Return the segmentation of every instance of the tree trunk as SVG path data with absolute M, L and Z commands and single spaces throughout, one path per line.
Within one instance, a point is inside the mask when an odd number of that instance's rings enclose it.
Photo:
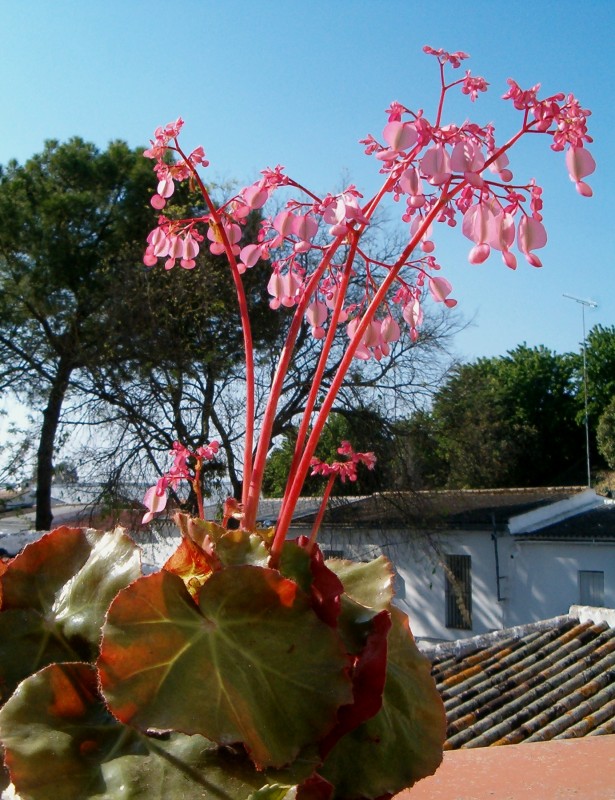
M 44 410 L 37 457 L 37 464 L 36 515 L 35 524 L 36 530 L 44 531 L 50 530 L 53 518 L 51 507 L 51 490 L 53 471 L 54 446 L 63 403 L 65 397 L 73 367 L 66 359 L 60 358 L 56 375 L 50 387 L 47 407 Z

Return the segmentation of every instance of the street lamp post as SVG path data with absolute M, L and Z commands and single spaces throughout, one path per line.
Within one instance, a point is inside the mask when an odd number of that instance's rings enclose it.
M 581 305 L 582 311 L 582 321 L 583 333 L 582 348 L 583 370 L 584 398 L 585 439 L 586 447 L 587 487 L 591 486 L 590 452 L 589 435 L 588 408 L 588 388 L 587 375 L 586 342 L 585 308 L 597 308 L 597 303 L 593 301 L 583 299 L 564 293 L 563 296 L 576 302 Z

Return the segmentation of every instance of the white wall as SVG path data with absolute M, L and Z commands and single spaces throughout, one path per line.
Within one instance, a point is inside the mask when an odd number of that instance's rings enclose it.
M 604 571 L 604 606 L 615 609 L 615 543 L 584 543 L 512 541 L 510 551 L 514 564 L 506 622 L 506 626 L 525 623 L 568 613 L 570 606 L 579 603 L 578 570 Z
M 404 530 L 389 530 L 375 531 L 323 527 L 319 534 L 319 543 L 323 549 L 343 550 L 345 557 L 358 560 L 368 560 L 383 555 L 391 560 L 404 586 L 397 596 L 396 603 L 409 617 L 412 631 L 417 639 L 433 641 L 452 641 L 503 628 L 503 604 L 498 603 L 494 548 L 490 533 L 484 532 L 448 535 L 410 535 Z M 444 554 L 470 555 L 472 559 L 472 583 L 473 605 L 471 630 L 451 629 L 445 627 L 445 576 L 441 565 Z
M 370 531 L 359 529 L 350 530 L 332 527 L 323 527 L 319 535 L 319 543 L 324 549 L 342 550 L 347 558 L 365 561 L 383 554 L 393 562 L 403 586 L 395 603 L 409 615 L 412 631 L 417 639 L 429 641 L 451 641 L 566 614 L 571 606 L 579 603 L 578 570 L 595 570 L 604 572 L 605 607 L 615 608 L 615 543 L 607 544 L 520 541 L 510 534 L 500 534 L 497 538 L 501 601 L 498 597 L 494 541 L 489 531 L 410 536 L 405 530 Z M 445 625 L 445 578 L 441 563 L 443 554 L 471 555 L 472 561 L 472 630 L 448 629 Z

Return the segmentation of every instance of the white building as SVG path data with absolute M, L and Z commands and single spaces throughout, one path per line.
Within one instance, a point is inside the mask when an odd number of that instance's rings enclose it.
M 318 540 L 328 554 L 363 561 L 383 554 L 394 564 L 398 605 L 409 615 L 413 634 L 422 641 L 451 641 L 565 614 L 573 604 L 615 608 L 615 502 L 586 489 L 562 488 L 508 490 L 476 490 L 375 496 L 342 502 L 328 512 Z M 304 517 L 293 525 L 294 534 L 307 531 L 311 519 Z

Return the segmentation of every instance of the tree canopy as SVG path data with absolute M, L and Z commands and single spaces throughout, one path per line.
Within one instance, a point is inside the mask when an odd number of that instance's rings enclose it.
M 151 218 L 146 199 L 153 180 L 143 160 L 123 142 L 112 142 L 104 152 L 76 137 L 63 144 L 49 140 L 42 152 L 21 165 L 13 161 L 0 170 L 0 389 L 43 411 L 37 458 L 37 529 L 47 529 L 51 522 L 50 498 L 54 445 L 63 406 L 76 371 L 114 360 L 120 344 L 126 341 L 131 317 L 125 306 L 116 306 L 111 289 L 137 261 Z
M 584 448 L 583 431 L 578 419 L 579 401 L 575 376 L 575 360 L 569 355 L 558 355 L 541 346 L 536 348 L 520 345 L 503 357 L 485 358 L 454 368 L 443 386 L 435 393 L 431 410 L 414 419 L 409 429 L 410 442 L 421 441 L 433 450 L 428 459 L 418 453 L 418 461 L 428 482 L 452 488 L 483 488 L 563 484 L 583 482 Z

